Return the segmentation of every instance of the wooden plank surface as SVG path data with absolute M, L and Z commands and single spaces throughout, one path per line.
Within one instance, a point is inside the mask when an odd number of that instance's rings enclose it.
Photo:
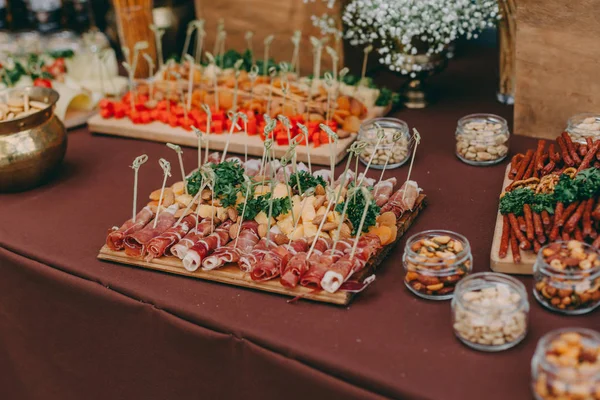
M 503 217 L 498 210 L 490 258 L 490 268 L 495 272 L 499 272 L 509 274 L 525 274 L 529 275 L 533 274 L 533 265 L 536 259 L 536 254 L 532 251 L 527 251 L 521 250 L 521 263 L 514 263 L 510 246 L 506 257 L 502 259 L 498 256 L 502 234 Z M 510 165 L 506 168 L 505 178 L 500 193 L 510 184 L 511 180 L 507 177 L 510 169 Z
M 600 4 L 599 0 L 572 0 L 567 3 L 561 0 L 518 0 L 516 52 L 516 90 L 514 114 L 514 132 L 523 135 L 553 139 L 565 129 L 568 118 L 575 114 L 583 112 L 600 112 L 600 42 L 600 28 L 597 13 L 589 10 L 599 10 Z
M 172 127 L 164 123 L 155 121 L 149 124 L 133 124 L 128 118 L 118 119 L 104 119 L 97 113 L 88 120 L 89 129 L 95 133 L 161 142 L 164 143 L 168 142 L 184 146 L 197 147 L 197 139 L 194 133 L 179 127 Z M 263 142 L 258 135 L 246 135 L 242 132 L 233 133 L 229 144 L 228 153 L 244 154 L 245 146 L 248 146 L 248 155 L 262 156 L 264 147 Z M 330 150 L 328 145 L 322 145 L 316 148 L 310 147 L 311 164 L 330 166 Z M 338 140 L 335 163 L 338 163 L 346 157 L 347 150 L 356 138 L 358 134 L 354 133 L 347 138 Z M 228 134 L 210 134 L 210 150 L 221 151 L 225 148 Z M 368 112 L 367 119 L 383 116 L 388 112 L 390 108 L 380 107 L 375 107 Z M 297 146 L 296 150 L 297 160 L 307 164 L 308 158 L 306 146 Z M 273 145 L 275 155 L 278 159 L 283 156 L 290 146 Z
M 124 251 L 112 251 L 105 244 L 101 249 L 98 256 L 99 259 L 174 274 L 247 288 L 294 297 L 300 296 L 304 299 L 320 302 L 341 305 L 349 304 L 355 293 L 339 291 L 333 294 L 323 291 L 316 291 L 302 287 L 292 289 L 282 286 L 277 279 L 264 282 L 254 282 L 248 274 L 243 272 L 234 264 L 229 264 L 224 267 L 211 271 L 198 270 L 193 272 L 187 271 L 183 266 L 181 260 L 171 257 L 162 257 L 148 262 L 135 258 L 127 256 Z M 373 273 L 390 251 L 400 240 L 426 205 L 426 195 L 420 195 L 413 211 L 402 216 L 397 223 L 398 229 L 398 235 L 396 241 L 384 247 L 375 257 L 370 260 L 365 269 L 356 275 L 355 279 L 362 280 Z

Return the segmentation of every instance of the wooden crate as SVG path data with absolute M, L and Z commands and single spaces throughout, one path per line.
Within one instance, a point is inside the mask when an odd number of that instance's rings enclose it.
M 317 291 L 300 286 L 293 289 L 282 286 L 277 279 L 264 282 L 254 282 L 248 274 L 241 271 L 234 263 L 212 271 L 197 270 L 193 272 L 187 271 L 183 266 L 181 260 L 171 257 L 162 257 L 149 262 L 127 256 L 124 251 L 112 251 L 106 245 L 101 248 L 98 259 L 164 272 L 241 287 L 289 296 L 293 298 L 298 297 L 309 300 L 340 305 L 348 305 L 356 293 L 341 291 L 334 293 L 322 291 Z M 412 212 L 404 214 L 398 221 L 398 235 L 395 242 L 384 247 L 375 257 L 370 260 L 365 269 L 358 274 L 355 279 L 361 280 L 373 273 L 385 258 L 389 252 L 400 240 L 426 205 L 426 195 L 420 195 Z
M 600 26 L 596 12 L 600 7 L 599 0 L 573 0 L 566 3 L 560 0 L 518 0 L 517 22 L 516 89 L 514 116 L 514 130 L 516 134 L 553 139 L 565 129 L 568 118 L 575 114 L 583 112 L 600 112 Z

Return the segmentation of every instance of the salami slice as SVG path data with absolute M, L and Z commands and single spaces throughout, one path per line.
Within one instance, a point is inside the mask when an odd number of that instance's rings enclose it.
M 107 235 L 106 244 L 111 250 L 118 251 L 124 249 L 124 240 L 125 236 L 132 234 L 144 228 L 147 223 L 153 218 L 154 214 L 150 208 L 146 206 L 141 211 L 137 213 L 135 222 L 131 219 L 125 222 L 120 228 L 111 230 Z
M 178 208 L 178 204 L 173 204 L 166 209 L 161 211 L 157 219 L 156 227 L 154 227 L 154 223 L 149 223 L 142 229 L 134 233 L 128 235 L 124 237 L 125 253 L 128 255 L 134 257 L 140 257 L 144 255 L 146 250 L 146 245 L 150 240 L 159 235 L 171 227 L 176 221 L 174 214 Z

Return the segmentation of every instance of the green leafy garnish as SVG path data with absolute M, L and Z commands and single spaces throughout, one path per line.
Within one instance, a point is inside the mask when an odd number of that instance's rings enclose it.
M 237 198 L 237 193 L 243 190 L 242 184 L 244 181 L 244 170 L 241 164 L 236 161 L 225 161 L 218 164 L 210 164 L 215 176 L 214 189 L 213 197 L 219 199 L 223 207 L 227 207 L 235 205 Z M 187 185 L 189 194 L 193 196 L 197 194 L 202 184 L 202 177 L 200 171 L 196 171 L 188 178 Z
M 269 206 L 269 201 L 271 197 L 271 193 L 267 193 L 267 194 L 250 199 L 246 202 L 246 208 L 244 214 L 244 219 L 249 220 L 253 219 L 262 211 L 268 214 Z M 289 197 L 281 197 L 273 200 L 272 213 L 272 217 L 276 218 L 280 215 L 289 213 L 291 209 L 291 202 Z M 242 203 L 237 206 L 238 215 L 242 215 L 244 204 Z
M 533 201 L 534 193 L 531 189 L 527 188 L 518 188 L 514 190 L 509 192 L 508 192 L 501 198 L 500 203 L 500 212 L 503 214 L 508 214 L 512 213 L 518 216 L 523 214 L 523 206 L 526 204 L 531 204 Z
M 314 188 L 318 185 L 321 185 L 325 188 L 327 184 L 324 179 L 320 176 L 315 176 L 311 175 L 308 171 L 300 171 L 297 173 L 292 173 L 288 180 L 292 188 L 296 193 L 301 194 L 305 192 L 310 188 Z M 300 181 L 300 186 L 302 190 L 302 193 L 299 193 L 298 180 Z
M 380 93 L 375 103 L 376 106 L 387 106 L 391 104 L 393 105 L 398 103 L 400 98 L 398 93 L 393 92 L 389 89 L 384 87 L 380 89 Z
M 351 222 L 353 231 L 351 232 L 354 236 L 360 224 L 365 207 L 365 197 L 359 194 L 358 194 L 350 199 L 346 199 L 349 203 L 346 212 L 346 218 Z M 376 225 L 376 219 L 380 214 L 381 208 L 372 200 L 367 211 L 367 213 L 363 227 L 363 232 L 367 232 L 369 227 Z M 335 210 L 341 214 L 344 208 L 344 202 L 337 204 Z
M 60 50 L 56 50 L 48 51 L 48 54 L 53 58 L 70 58 L 74 57 L 74 51 L 71 49 L 58 49 Z

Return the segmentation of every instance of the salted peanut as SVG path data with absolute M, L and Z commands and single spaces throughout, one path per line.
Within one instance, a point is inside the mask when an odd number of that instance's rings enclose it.
M 261 238 L 265 237 L 267 235 L 268 229 L 268 228 L 267 224 L 260 224 L 258 227 L 258 233 Z
M 447 244 L 450 242 L 451 238 L 450 236 L 436 236 L 432 238 L 432 240 L 439 244 Z
M 231 225 L 229 231 L 229 235 L 231 239 L 235 239 L 237 236 L 240 225 L 239 223 L 236 223 Z
M 193 210 L 189 209 L 186 210 L 185 208 L 179 208 L 181 209 L 177 210 L 175 214 L 173 215 L 177 218 L 181 217 L 183 215 L 187 216 L 193 213 Z
M 337 229 L 338 225 L 337 223 L 333 222 L 326 222 L 323 226 L 321 231 L 326 232 L 333 231 L 331 230 Z
M 174 183 L 171 187 L 171 189 L 176 196 L 183 194 L 185 191 L 185 186 L 183 181 L 181 181 Z
M 238 213 L 236 209 L 230 207 L 228 208 L 227 209 L 227 214 L 228 218 L 235 222 L 236 220 L 237 222 L 238 214 Z

